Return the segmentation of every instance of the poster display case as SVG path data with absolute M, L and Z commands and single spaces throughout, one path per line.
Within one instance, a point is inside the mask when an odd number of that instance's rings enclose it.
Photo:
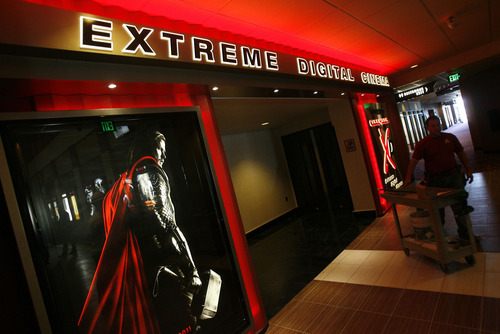
M 195 107 L 183 108 L 119 109 L 2 114 L 0 120 L 1 135 L 0 156 L 2 182 L 11 220 L 39 321 L 46 315 L 47 324 L 39 326 L 54 332 L 79 333 L 246 333 L 252 328 L 253 320 L 209 153 L 199 110 Z

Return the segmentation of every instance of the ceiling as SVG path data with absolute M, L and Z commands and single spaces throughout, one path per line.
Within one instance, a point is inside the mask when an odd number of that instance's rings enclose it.
M 488 56 L 483 48 L 492 43 L 498 47 L 500 36 L 500 1 L 494 0 L 291 0 L 91 0 L 105 6 L 117 6 L 130 11 L 137 11 L 203 26 L 298 48 L 370 68 L 384 75 L 392 76 L 409 70 L 412 65 L 427 66 L 467 52 L 466 62 Z M 450 69 L 444 67 L 427 77 Z M 473 55 L 475 49 L 478 54 Z
M 212 100 L 219 128 L 222 135 L 229 135 L 277 128 L 301 119 L 313 117 L 317 114 L 328 114 L 328 110 L 325 101 L 320 99 L 271 98 L 249 98 L 227 99 L 218 99 L 216 98 Z

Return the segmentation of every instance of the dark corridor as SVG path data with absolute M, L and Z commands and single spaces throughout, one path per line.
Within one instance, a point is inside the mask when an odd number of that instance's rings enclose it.
M 346 214 L 351 214 L 353 206 L 334 127 L 329 123 L 283 137 L 282 141 L 299 210 L 302 215 L 315 216 L 315 229 L 324 223 L 325 230 L 320 238 L 328 238 L 330 242 L 339 243 L 342 234 L 351 228 L 350 223 L 343 222 L 339 217 Z
M 329 123 L 283 137 L 282 140 L 298 204 L 298 209 L 266 225 L 265 229 L 249 237 L 250 249 L 259 286 L 268 318 L 272 317 L 329 264 L 333 259 L 345 249 L 374 218 L 373 214 L 366 217 L 354 217 L 352 213 L 353 207 L 338 144 L 333 126 Z

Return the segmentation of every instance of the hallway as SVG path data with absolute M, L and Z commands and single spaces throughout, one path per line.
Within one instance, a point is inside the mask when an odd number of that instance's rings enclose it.
M 371 333 L 500 333 L 500 235 L 500 191 L 497 186 L 500 181 L 499 153 L 473 152 L 466 124 L 461 124 L 447 130 L 456 134 L 462 142 L 471 161 L 474 173 L 474 182 L 465 188 L 469 193 L 469 202 L 475 209 L 471 216 L 474 232 L 482 236 L 482 240 L 477 243 L 476 265 L 470 266 L 463 260 L 449 264 L 450 274 L 443 273 L 438 262 L 414 252 L 408 258 L 401 248 L 395 226 L 393 215 L 391 211 L 376 219 L 325 267 L 275 315 L 270 315 L 268 333 L 343 333 L 348 334 Z M 409 214 L 415 209 L 398 205 L 397 210 L 404 229 L 409 229 Z M 450 213 L 446 215 L 445 233 L 456 236 L 456 226 Z M 266 237 L 284 242 L 285 234 L 278 230 Z M 283 258 L 272 256 L 275 260 L 273 265 L 277 267 L 283 262 Z M 258 278 L 259 259 L 253 257 Z M 289 280 L 293 280 L 293 274 L 304 275 L 293 271 L 289 271 Z M 268 297 L 263 291 L 262 295 L 267 312 L 266 301 Z M 272 277 L 268 277 L 265 284 L 274 284 Z M 274 251 L 270 251 L 265 255 L 270 258 Z

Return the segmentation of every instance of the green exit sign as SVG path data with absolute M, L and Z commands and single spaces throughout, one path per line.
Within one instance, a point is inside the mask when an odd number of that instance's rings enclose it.
M 103 121 L 101 122 L 102 130 L 103 132 L 114 131 L 115 129 L 112 121 Z
M 460 74 L 456 73 L 448 76 L 450 84 L 452 82 L 458 81 L 460 78 Z

